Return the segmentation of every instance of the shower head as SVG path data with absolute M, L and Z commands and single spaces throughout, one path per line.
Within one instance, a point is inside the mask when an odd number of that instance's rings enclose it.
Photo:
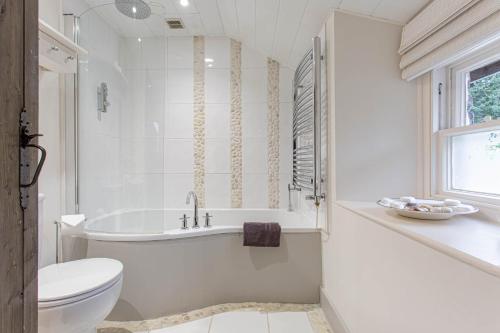
M 131 18 L 136 19 L 144 19 L 148 18 L 151 14 L 151 7 L 147 3 L 142 0 L 115 0 L 115 5 L 118 10 L 123 14 Z

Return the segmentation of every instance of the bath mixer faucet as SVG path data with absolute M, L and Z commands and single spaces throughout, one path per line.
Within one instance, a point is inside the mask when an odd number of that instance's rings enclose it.
M 198 206 L 198 199 L 196 193 L 193 191 L 189 191 L 186 198 L 186 204 L 190 204 L 190 200 L 192 196 L 194 200 L 194 211 L 193 228 L 199 228 Z

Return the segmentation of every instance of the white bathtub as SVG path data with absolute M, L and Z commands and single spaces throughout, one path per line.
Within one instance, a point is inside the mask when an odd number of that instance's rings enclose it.
M 163 209 L 149 210 L 129 210 L 119 211 L 92 219 L 85 223 L 84 232 L 86 239 L 108 241 L 149 241 L 195 237 L 207 235 L 234 233 L 242 232 L 243 222 L 277 222 L 281 225 L 283 233 L 309 233 L 317 230 L 314 218 L 297 213 L 279 209 L 199 209 L 199 222 L 200 228 L 192 228 L 193 210 Z M 188 217 L 188 229 L 181 229 L 181 218 L 185 213 Z M 211 213 L 211 227 L 204 227 L 205 221 L 205 212 Z
M 179 218 L 184 214 L 191 217 L 188 221 L 192 226 L 192 210 L 145 210 L 121 211 L 87 221 L 83 229 L 67 229 L 63 234 L 63 260 L 106 257 L 121 261 L 124 266 L 124 279 L 121 296 L 109 318 L 111 320 L 136 320 L 151 319 L 170 314 L 179 313 L 217 304 L 237 302 L 319 303 L 319 291 L 321 280 L 321 236 L 313 217 L 283 210 L 261 209 L 210 209 L 209 213 L 213 216 L 211 228 L 203 227 L 206 210 L 200 209 L 200 228 L 182 230 Z M 282 227 L 281 243 L 279 248 L 256 248 L 243 246 L 242 226 L 245 221 L 278 222 Z

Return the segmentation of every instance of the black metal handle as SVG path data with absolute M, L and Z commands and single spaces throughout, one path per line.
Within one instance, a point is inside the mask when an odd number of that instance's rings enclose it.
M 41 153 L 41 157 L 36 169 L 33 177 L 30 183 L 26 184 L 20 184 L 20 187 L 25 188 L 33 186 L 37 182 L 45 161 L 47 153 L 45 149 L 39 145 L 35 144 L 27 144 L 22 147 L 24 149 L 31 147 L 38 149 Z M 36 136 L 40 136 L 38 135 L 33 135 Z

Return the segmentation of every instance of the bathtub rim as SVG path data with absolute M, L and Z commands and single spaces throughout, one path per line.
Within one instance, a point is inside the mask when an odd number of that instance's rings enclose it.
M 169 240 L 187 238 L 199 237 L 224 234 L 243 234 L 243 225 L 215 225 L 208 227 L 201 226 L 197 228 L 190 227 L 187 229 L 176 228 L 154 233 L 149 232 L 141 233 L 109 232 L 105 231 L 95 230 L 87 227 L 91 224 L 113 216 L 130 213 L 151 212 L 191 212 L 191 209 L 149 209 L 122 209 L 87 220 L 81 229 L 66 230 L 65 234 L 70 234 L 73 236 L 85 238 L 91 240 L 117 242 L 130 242 L 153 241 Z M 243 214 L 246 212 L 268 212 L 272 214 L 294 214 L 296 218 L 303 220 L 309 220 L 301 211 L 289 211 L 285 209 L 255 208 L 244 208 L 240 209 L 228 208 L 200 208 L 200 214 L 207 212 L 239 212 Z M 283 234 L 298 233 L 312 233 L 321 232 L 321 228 L 319 228 L 309 222 L 302 225 L 296 225 L 292 226 L 286 225 L 281 225 L 281 229 Z
M 243 227 L 235 226 L 211 226 L 210 228 L 202 227 L 195 229 L 191 228 L 187 229 L 174 229 L 161 233 L 115 233 L 97 232 L 85 230 L 83 234 L 74 236 L 82 236 L 87 239 L 99 241 L 120 242 L 128 242 L 157 241 L 200 237 L 213 235 L 230 234 L 243 234 Z M 286 234 L 301 233 L 317 233 L 321 231 L 319 228 L 313 227 L 282 227 L 282 233 Z

